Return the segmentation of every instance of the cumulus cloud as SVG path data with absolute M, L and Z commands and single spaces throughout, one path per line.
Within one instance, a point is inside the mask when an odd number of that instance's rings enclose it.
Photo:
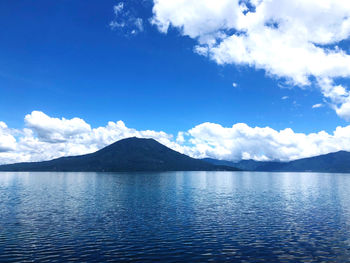
M 233 81 L 232 85 L 234 88 L 238 87 L 238 84 L 234 82 Z
M 289 96 L 284 96 L 280 99 L 285 100 L 289 98 Z
M 110 28 L 113 30 L 118 30 L 127 35 L 135 35 L 144 30 L 144 22 L 142 18 L 136 16 L 136 15 L 132 9 L 128 8 L 126 4 L 123 2 L 121 2 L 114 6 L 114 18 L 109 24 Z
M 195 127 L 188 131 L 191 137 L 190 141 L 193 145 L 193 155 L 199 157 L 209 157 L 230 160 L 252 159 L 259 160 L 279 160 L 286 161 L 300 158 L 313 156 L 341 150 L 350 150 L 350 146 L 346 144 L 350 143 L 350 126 L 344 127 L 338 127 L 333 134 L 329 134 L 324 131 L 308 134 L 300 133 L 296 133 L 290 128 L 278 131 L 268 127 L 251 127 L 243 123 L 236 124 L 231 127 L 224 127 L 218 124 L 210 123 L 204 123 Z
M 68 119 L 51 117 L 42 112 L 35 111 L 25 116 L 26 127 L 21 130 L 9 128 L 4 122 L 0 122 L 0 164 L 28 161 L 42 161 L 64 156 L 80 155 L 96 151 L 120 139 L 131 137 L 153 138 L 172 149 L 196 158 L 208 157 L 235 161 L 243 159 L 268 160 L 280 160 L 285 161 L 343 150 L 350 151 L 350 125 L 345 127 L 337 127 L 333 133 L 323 131 L 307 134 L 295 132 L 289 128 L 278 131 L 268 127 L 251 127 L 243 123 L 237 123 L 230 127 L 224 127 L 218 124 L 206 122 L 198 125 L 187 131 L 179 131 L 176 137 L 163 131 L 139 130 L 127 127 L 123 121 L 109 122 L 104 126 L 93 128 L 81 118 Z
M 15 149 L 16 147 L 16 140 L 14 136 L 12 135 L 12 131 L 9 129 L 5 123 L 0 121 L 0 153 L 5 152 L 7 152 Z
M 90 131 L 91 131 L 91 126 L 83 120 L 79 118 L 74 118 L 70 120 L 63 118 L 62 119 L 56 118 L 52 118 L 42 112 L 38 111 L 33 111 L 32 113 L 25 116 L 25 122 L 27 126 L 33 130 L 37 134 L 38 138 L 44 141 L 53 143 L 58 142 L 64 142 L 77 135 L 81 136 Z
M 302 87 L 309 86 L 314 83 L 318 85 L 323 94 L 340 117 L 350 120 L 350 94 L 347 88 L 333 82 L 336 78 L 350 78 L 350 56 L 347 50 L 342 49 L 337 45 L 342 41 L 348 39 L 350 35 L 350 2 L 342 0 L 244 0 L 205 0 L 201 1 L 193 0 L 184 1 L 180 0 L 154 0 L 152 23 L 158 27 L 159 31 L 166 33 L 170 27 L 178 28 L 183 35 L 191 37 L 197 41 L 194 51 L 201 55 L 207 56 L 220 65 L 229 64 L 246 65 L 260 69 L 264 69 L 269 75 L 288 80 L 286 83 Z

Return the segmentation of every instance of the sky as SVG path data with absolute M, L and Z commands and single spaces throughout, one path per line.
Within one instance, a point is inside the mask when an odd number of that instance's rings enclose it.
M 83 154 L 95 151 L 117 140 L 131 136 L 154 138 L 173 149 L 197 158 L 209 157 L 230 160 L 250 159 L 286 161 L 341 150 L 350 150 L 350 2 L 346 0 L 186 0 L 137 0 L 119 1 L 69 0 L 53 1 L 38 0 L 18 1 L 5 0 L 0 2 L 0 23 L 2 32 L 0 42 L 0 163 L 46 160 L 62 156 Z

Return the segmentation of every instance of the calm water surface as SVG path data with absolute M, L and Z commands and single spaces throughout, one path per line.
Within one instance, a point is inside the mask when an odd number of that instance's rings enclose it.
M 151 262 L 159 261 L 178 262 L 230 261 L 237 262 L 350 262 L 350 174 L 216 172 L 170 172 L 163 173 L 0 173 L 0 262 L 64 262 L 68 260 L 80 262 L 128 261 Z

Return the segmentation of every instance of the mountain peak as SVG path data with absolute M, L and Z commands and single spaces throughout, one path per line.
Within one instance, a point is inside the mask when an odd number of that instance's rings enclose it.
M 126 144 L 124 143 L 131 144 L 129 143 L 137 144 L 148 143 L 152 142 L 153 143 L 160 144 L 159 142 L 152 138 L 147 138 L 139 137 L 133 136 L 135 137 L 130 137 L 119 140 L 115 142 L 110 145 L 109 146 L 117 144 Z
M 152 138 L 148 138 L 133 136 L 134 137 L 129 137 L 121 139 L 121 140 L 115 142 L 131 141 L 146 141 L 148 140 L 157 141 Z

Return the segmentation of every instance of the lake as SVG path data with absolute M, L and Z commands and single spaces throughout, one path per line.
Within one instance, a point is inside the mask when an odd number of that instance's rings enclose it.
M 79 262 L 137 261 L 144 262 L 166 261 L 171 262 L 239 261 L 244 262 L 350 262 L 350 174 L 286 173 L 220 172 L 116 173 L 16 173 L 0 173 L 0 262 L 38 261 L 43 262 L 65 262 L 69 260 Z

